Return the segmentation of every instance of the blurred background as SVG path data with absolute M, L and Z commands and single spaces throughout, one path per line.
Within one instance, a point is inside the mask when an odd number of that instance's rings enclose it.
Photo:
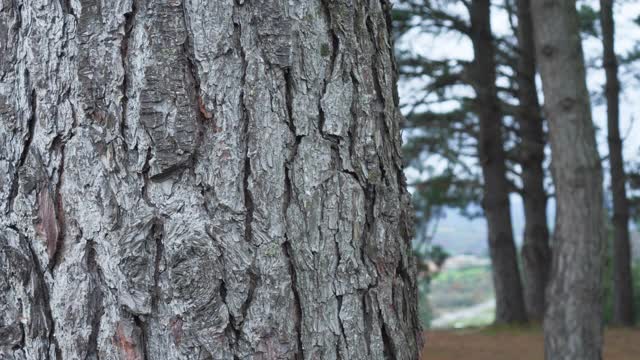
M 400 74 L 399 95 L 403 113 L 406 118 L 403 134 L 407 178 L 416 211 L 416 229 L 414 248 L 419 260 L 420 313 L 423 326 L 430 329 L 467 329 L 491 325 L 495 320 L 495 298 L 487 237 L 487 227 L 481 203 L 483 179 L 477 149 L 478 118 L 474 113 L 475 91 L 468 78 L 468 68 L 474 57 L 468 1 L 450 1 L 394 0 L 395 45 Z M 629 223 L 635 308 L 640 310 L 640 218 L 637 205 L 640 186 L 640 15 L 640 3 L 636 1 L 615 1 L 613 11 L 615 22 L 615 49 L 619 64 L 618 75 L 621 84 L 619 122 L 631 215 Z M 518 99 L 517 67 L 520 54 L 518 43 L 518 20 L 514 0 L 493 0 L 491 6 L 491 24 L 495 49 L 496 73 L 496 87 L 501 104 L 503 124 L 503 141 L 506 157 L 514 240 L 520 257 L 526 220 L 523 202 L 522 164 L 518 155 L 522 144 L 518 116 L 521 103 Z M 610 212 L 612 207 L 608 158 L 607 105 L 604 91 L 606 78 L 603 63 L 603 44 L 598 1 L 578 1 L 588 84 L 600 155 L 603 160 L 606 201 Z M 545 140 L 543 165 L 544 172 L 544 190 L 548 197 L 546 218 L 549 230 L 553 231 L 555 208 L 553 183 L 549 172 L 550 160 L 549 147 Z M 612 297 L 611 250 L 607 262 L 605 317 L 609 322 L 612 317 Z M 540 103 L 544 102 L 538 75 L 536 81 Z

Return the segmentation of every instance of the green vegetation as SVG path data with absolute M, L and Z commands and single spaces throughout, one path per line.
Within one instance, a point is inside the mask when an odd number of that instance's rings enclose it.
M 604 315 L 605 322 L 608 323 L 611 321 L 613 314 L 613 297 L 612 290 L 613 286 L 611 257 L 609 257 L 607 263 L 605 271 L 605 292 Z M 635 309 L 640 309 L 640 260 L 636 260 L 632 266 L 632 274 L 634 285 L 633 284 Z M 636 322 L 640 324 L 640 311 L 636 310 Z
M 452 327 L 457 329 L 472 328 L 484 327 L 493 323 L 495 319 L 495 307 L 490 307 L 483 310 L 472 316 L 457 320 L 450 325 Z
M 491 276 L 491 267 L 487 265 L 471 265 L 458 268 L 444 270 L 432 278 L 429 284 L 424 284 L 420 288 L 420 297 L 419 310 L 422 323 L 425 328 L 430 327 L 433 320 L 443 315 L 468 310 L 473 307 L 494 299 L 493 287 Z M 471 312 L 462 318 L 455 319 L 454 323 L 446 324 L 446 326 L 464 327 L 483 326 L 491 323 L 494 318 L 494 307 L 483 307 Z
M 419 286 L 419 290 L 418 309 L 421 326 L 426 329 L 431 327 L 431 322 L 433 319 L 433 311 L 430 304 L 428 296 L 429 292 L 428 289 L 429 285 L 425 284 L 424 286 L 422 285 Z
M 444 271 L 432 280 L 430 299 L 436 313 L 453 311 L 470 307 L 489 300 L 493 298 L 493 286 L 491 278 L 491 268 L 488 266 L 477 266 L 448 270 Z
M 422 323 L 425 328 L 430 327 L 433 319 L 446 314 L 467 309 L 487 301 L 493 298 L 493 288 L 491 278 L 491 267 L 487 266 L 470 266 L 457 269 L 446 270 L 434 277 L 429 284 L 420 287 L 420 297 L 419 310 Z M 493 308 L 487 308 L 462 319 L 456 319 L 455 324 L 451 322 L 450 326 L 458 328 L 485 326 L 491 324 L 494 318 Z M 612 287 L 611 262 L 608 261 L 605 277 L 605 321 L 610 322 L 612 315 Z M 633 264 L 634 293 L 636 308 L 640 310 L 640 259 Z M 640 323 L 640 313 L 636 313 L 636 319 Z
M 476 281 L 484 279 L 488 270 L 490 271 L 490 266 L 471 266 L 463 268 L 444 272 L 433 281 L 433 282 L 443 286 L 447 286 L 460 285 L 459 282 L 466 283 L 475 283 Z

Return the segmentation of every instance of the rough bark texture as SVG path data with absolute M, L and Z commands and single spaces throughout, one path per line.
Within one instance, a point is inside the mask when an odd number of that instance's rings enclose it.
M 612 221 L 614 229 L 613 254 L 613 324 L 631 326 L 635 320 L 633 300 L 633 287 L 631 267 L 631 256 L 629 226 L 629 208 L 626 190 L 626 180 L 622 150 L 622 143 L 619 127 L 619 98 L 620 86 L 617 73 L 618 69 L 614 43 L 615 28 L 613 13 L 613 0 L 600 0 L 600 13 L 602 30 L 603 52 L 603 63 L 606 75 L 606 81 L 605 92 L 607 103 L 608 136 L 611 189 L 613 201 L 613 214 Z
M 478 152 L 483 174 L 483 207 L 488 227 L 489 248 L 493 271 L 493 278 L 496 297 L 496 323 L 513 323 L 526 322 L 527 318 L 523 297 L 521 280 L 513 234 L 509 198 L 509 188 L 506 176 L 505 155 L 502 139 L 502 118 L 495 85 L 496 75 L 495 53 L 490 22 L 490 0 L 474 0 L 471 5 L 470 13 L 471 19 L 471 35 L 474 51 L 474 59 L 471 70 L 472 84 L 476 93 L 476 113 L 479 119 Z
M 51 1 L 1 0 L 0 9 L 0 172 L 7 174 L 0 183 L 0 359 L 416 359 L 419 350 L 416 287 L 409 240 L 412 220 L 401 166 L 395 69 L 390 34 L 388 1 L 183 0 Z
M 543 320 L 545 307 L 545 291 L 548 280 L 551 263 L 551 255 L 549 247 L 549 232 L 547 220 L 547 196 L 544 186 L 544 180 L 545 174 L 543 169 L 545 141 L 542 113 L 538 97 L 535 81 L 536 70 L 535 65 L 535 50 L 529 0 L 518 0 L 517 6 L 519 54 L 517 68 L 518 97 L 521 111 L 517 119 L 519 126 L 521 142 L 519 158 L 522 171 L 523 198 L 525 219 L 524 239 L 522 249 L 522 260 L 524 280 L 524 292 L 525 302 L 529 319 L 538 322 Z
M 579 21 L 574 0 L 532 0 L 532 10 L 537 58 L 542 80 L 545 99 L 545 110 L 549 124 L 552 153 L 552 166 L 556 192 L 557 210 L 552 244 L 553 260 L 552 271 L 547 295 L 548 299 L 545 317 L 545 350 L 547 360 L 600 360 L 602 356 L 602 274 L 605 243 L 605 221 L 602 184 L 602 170 L 595 139 L 595 132 L 591 117 L 590 102 L 585 79 L 585 69 L 579 29 Z

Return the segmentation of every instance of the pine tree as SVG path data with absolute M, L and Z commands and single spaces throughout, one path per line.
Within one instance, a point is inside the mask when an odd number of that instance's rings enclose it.
M 602 30 L 603 56 L 603 64 L 606 76 L 605 94 L 607 105 L 607 119 L 610 172 L 613 204 L 613 213 L 612 222 L 614 230 L 613 253 L 613 324 L 631 326 L 635 321 L 633 298 L 633 285 L 631 267 L 631 252 L 629 228 L 629 208 L 626 190 L 626 178 L 622 150 L 623 146 L 620 134 L 619 123 L 619 105 L 620 83 L 618 79 L 618 63 L 614 45 L 615 27 L 613 12 L 614 0 L 600 0 L 600 21 Z
M 299 1 L 294 8 L 286 1 L 136 1 L 3 1 L 0 9 L 0 171 L 7 176 L 0 184 L 0 359 L 390 359 L 417 359 L 420 346 L 414 263 L 410 246 L 412 217 L 401 164 L 398 105 L 389 2 L 335 1 Z
M 603 325 L 602 312 L 602 282 L 605 241 L 604 207 L 602 184 L 602 168 L 596 145 L 595 132 L 592 119 L 580 33 L 579 20 L 574 1 L 570 0 L 549 1 L 543 0 L 532 0 L 532 14 L 538 65 L 542 79 L 545 102 L 544 107 L 548 118 L 552 156 L 553 177 L 556 191 L 557 210 L 553 238 L 553 264 L 548 293 L 547 308 L 544 322 L 546 360 L 569 359 L 602 360 Z

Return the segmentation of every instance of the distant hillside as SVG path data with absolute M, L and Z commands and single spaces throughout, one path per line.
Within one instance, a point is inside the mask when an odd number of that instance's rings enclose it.
M 487 232 L 485 219 L 481 218 L 470 220 L 457 214 L 453 214 L 442 220 L 433 239 L 432 244 L 441 246 L 448 252 L 453 255 L 464 254 L 480 256 L 488 256 Z M 523 226 L 514 222 L 514 235 L 517 246 L 522 243 Z
M 455 211 L 447 212 L 447 217 L 441 220 L 438 227 L 432 242 L 436 245 L 443 247 L 446 251 L 453 255 L 464 254 L 470 254 L 480 256 L 488 256 L 486 224 L 485 220 L 481 218 L 470 220 L 462 216 Z
M 482 217 L 471 219 L 462 216 L 458 210 L 451 209 L 446 211 L 445 217 L 441 219 L 433 240 L 433 244 L 441 246 L 452 254 L 468 254 L 480 256 L 488 256 L 487 237 L 486 221 Z M 514 231 L 515 240 L 517 244 L 521 244 L 524 227 L 524 217 L 521 199 L 517 196 L 512 196 L 511 199 L 512 220 Z
M 446 218 L 442 219 L 433 240 L 433 244 L 441 246 L 452 255 L 465 254 L 469 254 L 479 256 L 488 256 L 487 237 L 487 233 L 485 220 L 481 218 L 470 220 L 460 215 L 454 211 L 447 212 Z M 514 234 L 517 245 L 521 245 L 522 241 L 523 225 L 524 220 L 522 216 L 518 211 L 513 211 Z M 640 232 L 634 230 L 631 235 L 633 259 L 640 260 Z

